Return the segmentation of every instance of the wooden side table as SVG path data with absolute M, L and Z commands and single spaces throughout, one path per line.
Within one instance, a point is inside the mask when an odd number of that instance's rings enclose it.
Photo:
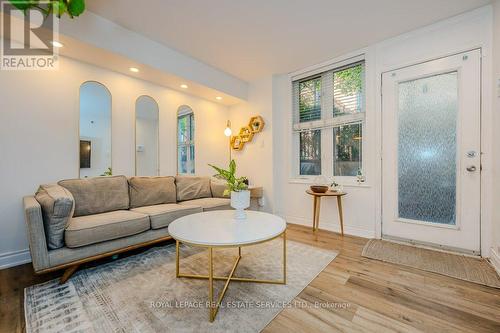
M 337 201 L 341 231 L 341 235 L 344 236 L 343 216 L 342 205 L 342 197 L 348 193 L 340 192 L 328 191 L 325 193 L 315 193 L 309 189 L 305 192 L 313 197 L 313 232 L 319 229 L 320 205 L 322 197 L 336 197 Z

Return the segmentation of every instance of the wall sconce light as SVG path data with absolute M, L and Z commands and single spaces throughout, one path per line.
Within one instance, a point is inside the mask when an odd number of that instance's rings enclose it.
M 231 124 L 230 120 L 227 120 L 226 129 L 225 127 L 224 133 L 226 137 L 230 137 L 232 135 Z
M 229 138 L 229 145 L 228 143 L 229 149 L 229 162 L 231 162 L 231 134 L 232 136 L 231 124 L 230 120 L 227 120 L 226 127 L 224 131 L 224 135 Z

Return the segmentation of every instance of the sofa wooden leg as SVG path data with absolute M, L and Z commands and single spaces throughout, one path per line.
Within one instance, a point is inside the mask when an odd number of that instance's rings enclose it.
M 60 279 L 60 284 L 64 284 L 74 273 L 79 267 L 81 265 L 73 265 L 66 269 Z

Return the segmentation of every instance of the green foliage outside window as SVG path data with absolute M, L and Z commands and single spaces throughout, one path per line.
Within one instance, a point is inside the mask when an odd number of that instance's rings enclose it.
M 362 153 L 362 124 L 351 124 L 334 128 L 335 143 L 334 168 L 334 176 L 355 176 L 361 167 Z
M 358 66 L 351 67 L 334 73 L 335 77 L 338 78 L 341 83 L 339 86 L 341 92 L 346 95 L 353 95 L 361 92 L 363 88 L 363 83 L 364 69 L 362 65 L 356 65 Z
M 321 77 L 316 78 L 305 81 L 299 83 L 299 113 L 300 121 L 307 121 L 316 120 L 321 118 Z

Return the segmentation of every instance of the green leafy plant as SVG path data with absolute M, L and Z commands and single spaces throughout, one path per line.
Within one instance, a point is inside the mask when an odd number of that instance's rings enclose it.
M 112 176 L 112 168 L 110 167 L 102 174 L 100 175 L 102 176 Z
M 224 196 L 228 196 L 232 191 L 237 192 L 243 191 L 248 189 L 248 185 L 246 184 L 247 178 L 245 177 L 236 177 L 236 164 L 234 160 L 231 160 L 228 171 L 211 164 L 208 164 L 217 171 L 217 176 L 225 180 L 226 180 L 227 186 L 223 194 Z
M 52 13 L 53 13 L 59 18 L 66 13 L 72 18 L 76 17 L 82 14 L 85 10 L 85 0 L 51 0 L 47 3 L 46 1 L 41 3 L 39 0 L 9 0 L 12 5 L 26 14 L 29 9 L 37 9 L 41 11 L 46 17 Z
M 358 66 L 351 67 L 334 73 L 335 78 L 338 80 L 338 85 L 342 93 L 348 95 L 355 94 L 361 92 L 363 88 L 363 81 L 364 69 L 362 65 L 356 65 Z

